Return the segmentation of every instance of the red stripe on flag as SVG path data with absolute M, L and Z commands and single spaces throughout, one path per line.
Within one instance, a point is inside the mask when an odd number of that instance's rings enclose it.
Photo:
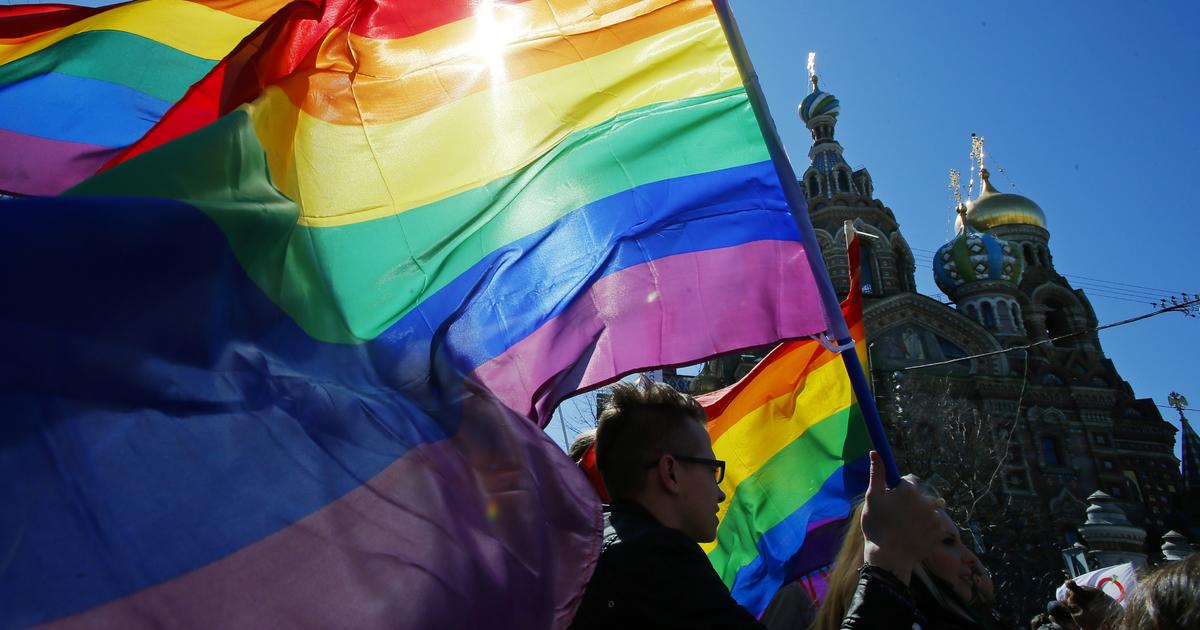
M 35 5 L 14 5 L 0 6 L 0 39 L 10 39 L 26 38 L 58 29 L 111 8 L 110 6 L 92 8 L 57 4 L 37 4 Z
M 104 165 L 104 170 L 213 122 L 218 118 L 257 98 L 267 86 L 303 69 L 313 67 L 321 44 L 334 28 L 378 38 L 411 36 L 470 16 L 478 0 L 452 0 L 441 2 L 422 0 L 396 0 L 368 4 L 359 0 L 326 0 L 319 5 L 309 0 L 298 0 L 287 5 L 248 36 L 204 78 L 193 86 L 160 120 L 148 133 Z

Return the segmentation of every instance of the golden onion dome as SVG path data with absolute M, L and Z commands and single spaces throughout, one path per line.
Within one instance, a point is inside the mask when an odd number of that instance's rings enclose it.
M 978 197 L 968 208 L 965 217 L 970 227 L 978 231 L 986 231 L 1002 225 L 1032 225 L 1046 229 L 1046 221 L 1044 212 L 1036 203 L 1024 196 L 1013 193 L 1002 193 L 995 190 L 990 183 L 988 171 L 984 168 L 981 173 L 983 189 Z

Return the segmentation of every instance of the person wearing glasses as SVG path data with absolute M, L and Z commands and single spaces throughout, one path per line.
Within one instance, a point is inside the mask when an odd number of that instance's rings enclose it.
M 712 542 L 716 537 L 718 504 L 727 498 L 719 486 L 726 464 L 714 457 L 703 408 L 691 397 L 643 377 L 636 382 L 619 382 L 612 387 L 612 398 L 599 417 L 595 443 L 596 463 L 612 501 L 605 511 L 605 529 L 600 556 L 571 627 L 577 629 L 600 628 L 763 628 L 759 622 L 733 599 L 698 543 Z
M 736 603 L 698 544 L 715 540 L 718 504 L 726 498 L 720 487 L 726 464 L 714 457 L 703 408 L 691 397 L 643 377 L 634 383 L 624 382 L 612 386 L 612 398 L 600 415 L 594 447 L 598 468 L 613 502 L 606 509 L 604 535 L 600 555 L 571 627 L 577 629 L 606 628 L 765 628 L 750 613 Z M 907 588 L 915 567 L 941 537 L 941 515 L 934 499 L 922 496 L 911 481 L 903 479 L 893 488 L 887 489 L 882 459 L 872 450 L 870 480 L 859 522 L 863 538 L 858 584 L 840 625 L 842 630 L 919 628 L 921 619 Z

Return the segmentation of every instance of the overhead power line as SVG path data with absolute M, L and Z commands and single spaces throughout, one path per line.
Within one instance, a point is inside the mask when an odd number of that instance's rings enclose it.
M 1183 292 L 1175 292 L 1128 283 L 1102 280 L 1076 274 L 1062 274 L 1067 277 L 1073 278 L 1072 287 L 1086 292 L 1088 296 L 1144 304 L 1158 304 L 1164 299 L 1168 300 L 1174 297 L 1185 296 Z M 914 262 L 922 266 L 932 266 L 934 257 L 921 254 L 913 254 Z M 917 251 L 921 248 L 911 248 Z
M 1169 312 L 1179 312 L 1188 317 L 1195 317 L 1200 309 L 1200 297 L 1182 302 L 1169 305 L 1144 314 L 1119 321 L 1061 335 L 1022 346 L 1019 346 L 958 358 L 901 368 L 897 371 L 907 371 L 953 364 L 976 359 L 990 357 L 1017 351 L 1027 351 L 1034 348 L 1059 341 L 1129 324 Z

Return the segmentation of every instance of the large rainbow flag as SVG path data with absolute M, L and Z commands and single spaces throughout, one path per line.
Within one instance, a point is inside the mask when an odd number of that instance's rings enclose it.
M 738 601 L 754 614 L 761 614 L 780 586 L 789 580 L 812 573 L 833 561 L 854 500 L 865 492 L 869 476 L 869 454 L 871 442 L 842 357 L 813 340 L 787 341 L 770 352 L 751 372 L 730 387 L 699 398 L 709 416 L 709 431 L 717 458 L 727 461 L 727 473 L 722 485 L 729 498 L 720 506 L 717 540 L 705 547 L 711 561 Z M 850 248 L 851 289 L 841 307 L 861 362 L 866 365 L 865 330 L 863 326 L 858 240 L 852 237 Z
M 286 4 L 286 0 L 141 0 L 98 8 L 63 5 L 0 5 L 0 191 L 30 195 L 57 194 L 85 179 L 152 128 L 167 110 L 261 23 Z
M 540 430 L 558 399 L 645 367 L 690 362 L 717 353 L 818 333 L 827 327 L 808 257 L 717 15 L 707 0 L 533 0 L 521 3 L 329 0 L 276 14 L 250 35 L 108 169 L 60 197 L 1 202 L 0 263 L 10 300 L 1 312 L 0 471 L 10 482 L 0 486 L 0 628 L 46 623 L 58 627 L 554 627 L 568 623 L 599 547 L 599 506 L 583 475 Z

